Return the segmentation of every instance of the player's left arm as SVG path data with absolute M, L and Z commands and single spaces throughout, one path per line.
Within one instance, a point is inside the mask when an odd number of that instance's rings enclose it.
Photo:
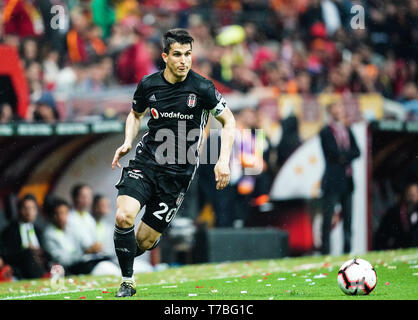
M 234 140 L 236 123 L 235 125 L 235 119 L 230 109 L 226 105 L 221 114 L 214 117 L 222 124 L 221 139 L 221 146 L 220 155 L 214 169 L 216 184 L 216 189 L 220 190 L 224 188 L 229 184 L 230 178 L 230 170 L 229 163 Z
M 208 82 L 203 82 L 201 93 L 204 99 L 204 104 L 216 120 L 220 122 L 222 126 L 221 135 L 221 148 L 219 157 L 214 169 L 216 184 L 216 189 L 219 190 L 223 189 L 229 184 L 230 178 L 230 170 L 229 163 L 234 141 L 235 133 L 235 119 L 231 111 L 228 107 L 226 101 L 220 92 L 215 87 L 213 83 L 210 81 Z

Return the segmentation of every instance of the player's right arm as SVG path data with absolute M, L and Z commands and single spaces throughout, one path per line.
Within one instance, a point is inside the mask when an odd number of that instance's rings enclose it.
M 112 163 L 112 170 L 117 166 L 121 168 L 119 161 L 119 159 L 126 155 L 132 149 L 132 145 L 140 129 L 142 120 L 147 110 L 147 105 L 146 100 L 144 96 L 145 92 L 144 82 L 145 76 L 139 83 L 134 94 L 132 105 L 132 108 L 127 118 L 125 126 L 125 139 L 123 144 L 116 151 Z
M 146 110 L 141 113 L 137 112 L 132 109 L 127 118 L 125 126 L 125 139 L 123 144 L 116 150 L 112 163 L 112 171 L 116 166 L 121 168 L 119 161 L 122 157 L 126 155 L 132 149 L 132 145 L 139 131 L 141 124 L 143 118 L 146 113 Z

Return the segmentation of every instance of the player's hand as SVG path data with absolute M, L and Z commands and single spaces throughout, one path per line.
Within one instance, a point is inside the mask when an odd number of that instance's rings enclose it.
M 230 171 L 229 164 L 225 162 L 218 161 L 215 166 L 214 171 L 216 183 L 216 188 L 217 190 L 221 190 L 225 188 L 229 183 L 230 179 Z
M 117 165 L 120 169 L 122 167 L 119 162 L 119 159 L 126 155 L 131 150 L 132 146 L 133 145 L 126 144 L 124 144 L 116 150 L 114 157 L 112 161 L 112 170 L 114 170 Z

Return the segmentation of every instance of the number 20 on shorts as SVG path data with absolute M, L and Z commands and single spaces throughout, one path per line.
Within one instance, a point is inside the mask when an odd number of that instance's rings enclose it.
M 162 215 L 166 214 L 165 219 L 165 220 L 168 224 L 174 217 L 176 213 L 177 209 L 178 208 L 173 208 L 169 210 L 169 208 L 167 204 L 162 202 L 158 205 L 163 208 L 154 212 L 153 211 L 153 215 L 159 219 L 159 220 L 163 220 L 164 219 Z

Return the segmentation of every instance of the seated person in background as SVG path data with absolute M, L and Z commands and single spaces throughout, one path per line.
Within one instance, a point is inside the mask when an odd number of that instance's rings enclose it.
M 5 263 L 2 257 L 3 251 L 3 247 L 0 238 L 0 283 L 3 282 L 9 282 L 13 280 L 13 271 L 10 265 L 5 264 Z
M 64 200 L 55 197 L 48 206 L 47 214 L 50 222 L 45 231 L 45 249 L 50 255 L 53 262 L 62 265 L 67 273 L 72 274 L 85 274 L 102 275 L 106 274 L 113 275 L 120 275 L 120 270 L 114 263 L 110 262 L 108 257 L 100 254 L 93 254 L 90 249 L 83 246 L 83 242 L 80 238 L 80 233 L 71 227 L 68 222 L 70 208 L 68 203 Z
M 95 229 L 96 239 L 98 243 L 100 243 L 103 249 L 102 252 L 108 256 L 114 258 L 116 262 L 117 260 L 114 248 L 113 234 L 114 232 L 112 224 L 106 222 L 106 217 L 110 212 L 110 202 L 108 198 L 102 195 L 98 194 L 93 197 L 92 215 L 95 221 Z
M 38 205 L 33 195 L 28 194 L 18 201 L 18 215 L 17 220 L 11 222 L 3 231 L 1 235 L 1 241 L 3 244 L 2 255 L 5 262 L 11 265 L 14 271 L 14 275 L 18 278 L 40 278 L 48 274 L 47 256 L 42 248 L 42 231 L 35 223 L 38 213 Z
M 374 242 L 376 250 L 382 250 L 404 248 L 414 247 L 418 246 L 418 183 L 409 183 L 406 187 L 400 201 L 391 208 L 388 211 L 383 217 L 375 236 Z
M 86 253 L 101 253 L 103 249 L 102 244 L 96 240 L 96 223 L 89 211 L 91 209 L 93 197 L 92 189 L 86 184 L 78 184 L 72 187 L 71 194 L 73 207 L 70 211 L 68 219 L 68 224 L 70 228 L 79 233 L 78 237 L 81 242 L 83 247 L 88 248 Z
M 44 91 L 46 92 L 42 92 L 41 97 L 37 100 L 35 104 L 35 108 L 33 112 L 33 119 L 37 122 L 54 123 L 59 120 L 59 115 L 56 104 L 54 98 L 50 92 Z

